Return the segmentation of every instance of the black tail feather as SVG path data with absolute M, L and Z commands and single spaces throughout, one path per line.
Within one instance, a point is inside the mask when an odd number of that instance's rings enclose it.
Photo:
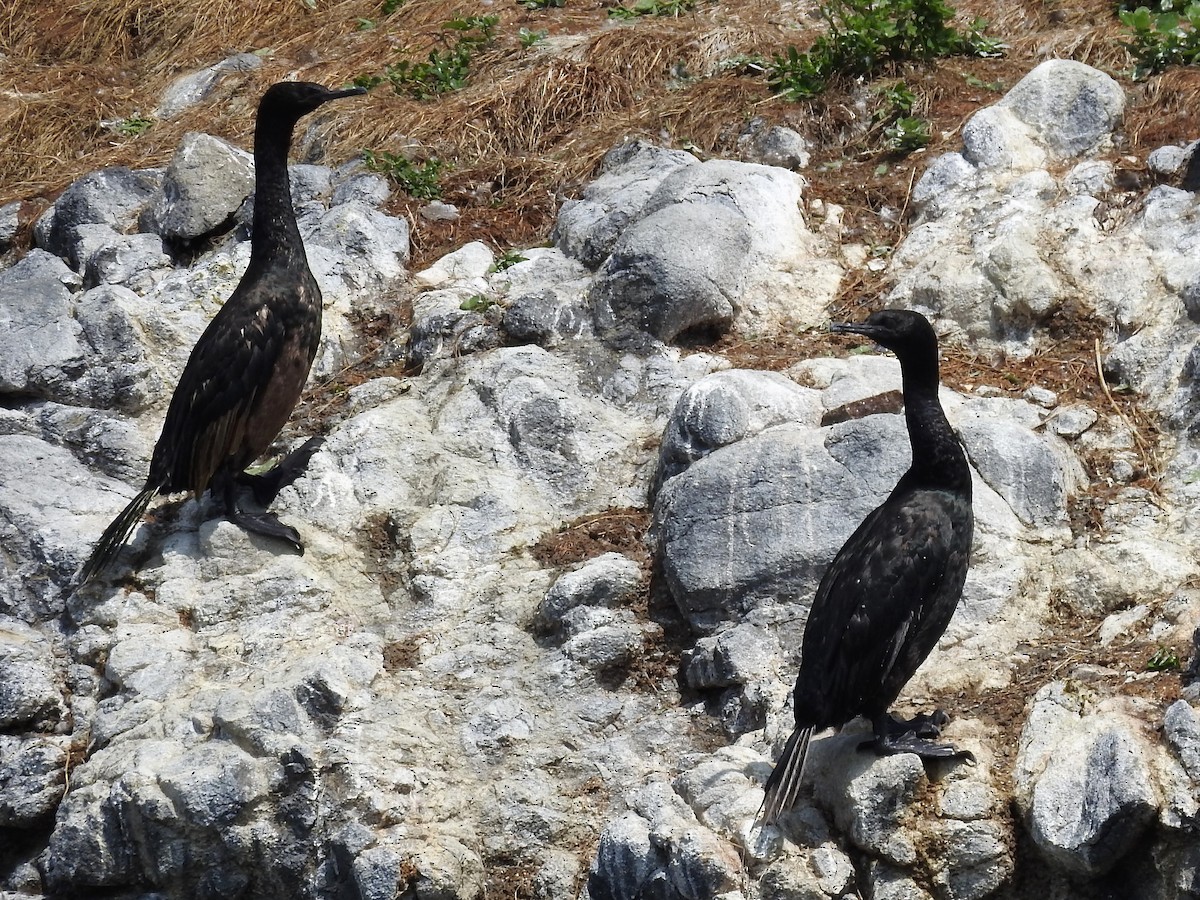
M 159 485 L 147 483 L 105 530 L 87 561 L 81 569 L 76 581 L 81 585 L 87 582 L 109 565 L 115 557 L 131 532 L 141 519 L 152 498 L 159 492 Z
M 765 795 L 757 818 L 764 824 L 774 824 L 779 817 L 791 809 L 797 800 L 805 761 L 813 728 L 798 726 L 791 734 L 773 770 L 764 787 Z

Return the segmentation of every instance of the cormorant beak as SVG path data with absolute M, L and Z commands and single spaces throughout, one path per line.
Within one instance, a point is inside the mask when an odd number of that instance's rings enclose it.
M 351 96 L 361 95 L 367 93 L 367 89 L 363 87 L 355 87 L 334 91 L 330 91 L 326 98 L 326 101 Z
M 839 334 L 850 333 L 873 337 L 876 329 L 866 323 L 830 323 L 829 328 L 830 332 Z

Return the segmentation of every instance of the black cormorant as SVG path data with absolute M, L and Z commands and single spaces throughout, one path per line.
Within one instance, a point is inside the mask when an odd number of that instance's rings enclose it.
M 80 581 L 87 581 L 111 562 L 155 495 L 189 491 L 198 497 L 207 489 L 224 501 L 229 519 L 246 530 L 283 539 L 303 552 L 298 533 L 268 512 L 247 513 L 238 506 L 237 485 L 250 484 L 259 500 L 269 503 L 279 488 L 297 476 L 316 446 L 313 441 L 264 476 L 249 476 L 242 471 L 267 450 L 296 405 L 320 343 L 322 313 L 321 294 L 310 270 L 292 206 L 287 160 L 294 127 L 300 118 L 330 100 L 363 93 L 362 87 L 333 91 L 314 83 L 284 82 L 268 87 L 259 104 L 254 138 L 255 190 L 249 266 L 235 289 L 197 341 L 177 385 L 155 448 L 145 486 L 107 528 L 80 573 Z
M 914 752 L 924 757 L 962 757 L 970 755 L 933 741 L 948 718 L 940 711 L 904 722 L 891 717 L 888 708 L 943 634 L 959 602 L 967 572 L 973 529 L 971 474 L 965 454 L 939 403 L 938 341 L 928 321 L 915 311 L 885 310 L 874 313 L 863 324 L 835 324 L 832 331 L 865 335 L 895 353 L 900 360 L 906 421 L 912 449 L 912 464 L 884 503 L 867 516 L 839 551 L 818 586 L 805 627 L 800 668 L 793 694 L 796 725 L 767 783 L 760 818 L 769 824 L 795 804 L 809 741 L 814 732 L 841 726 L 860 714 L 871 720 L 876 738 L 868 744 L 879 754 Z

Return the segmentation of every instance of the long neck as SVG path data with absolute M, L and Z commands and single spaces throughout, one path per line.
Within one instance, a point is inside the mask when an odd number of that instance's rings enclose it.
M 294 122 L 282 121 L 272 117 L 258 122 L 255 134 L 254 151 L 256 181 L 251 244 L 251 265 L 283 262 L 290 263 L 297 257 L 303 262 L 305 256 L 292 204 L 287 165 L 287 158 Z
M 970 472 L 964 451 L 945 415 L 938 397 L 939 378 L 936 351 L 932 354 L 918 359 L 902 360 L 903 390 L 906 421 L 912 449 L 912 462 L 908 476 L 921 483 L 927 483 L 970 493 L 971 483 Z

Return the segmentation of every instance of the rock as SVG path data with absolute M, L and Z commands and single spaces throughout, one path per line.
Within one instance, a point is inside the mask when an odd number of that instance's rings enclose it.
M 1109 137 L 1123 115 L 1125 103 L 1124 92 L 1112 78 L 1084 64 L 1069 59 L 1053 59 L 1041 63 L 1007 93 L 998 106 L 1012 110 L 1058 158 L 1072 158 L 1092 151 Z
M 656 887 L 660 893 L 667 879 L 663 857 L 651 842 L 649 822 L 631 810 L 608 823 L 600 836 L 595 858 L 590 869 L 587 884 L 587 894 L 590 900 L 616 900 L 647 895 Z
M 376 174 L 359 172 L 343 179 L 334 189 L 332 197 L 332 206 L 338 206 L 352 202 L 362 203 L 374 207 L 379 207 L 391 196 L 391 190 L 386 179 Z
M 70 185 L 47 211 L 37 218 L 34 227 L 35 246 L 66 259 L 77 258 L 78 226 L 93 224 L 107 225 L 119 234 L 133 230 L 143 209 L 151 202 L 159 188 L 159 174 L 147 171 L 133 171 L 121 166 L 89 174 Z
M 85 286 L 92 287 L 103 284 L 119 285 L 140 293 L 146 293 L 152 288 L 159 274 L 172 269 L 172 263 L 159 236 L 151 234 L 138 234 L 127 236 L 120 236 L 98 248 L 89 255 L 83 270 Z
M 544 347 L 554 347 L 564 338 L 581 336 L 590 331 L 591 323 L 589 314 L 578 300 L 550 289 L 537 292 L 522 294 L 514 299 L 505 311 L 501 327 L 515 343 L 535 343 Z
M 1167 709 L 1164 719 L 1164 732 L 1171 747 L 1193 783 L 1200 785 L 1200 720 L 1191 706 L 1185 700 L 1177 700 Z
M 1021 739 L 1014 777 L 1015 795 L 1035 844 L 1048 861 L 1067 872 L 1093 877 L 1109 872 L 1138 841 L 1159 807 L 1145 748 L 1139 733 L 1114 712 L 1088 711 L 1059 681 L 1037 691 Z
M 562 206 L 550 238 L 563 253 L 578 260 L 591 270 L 597 269 L 610 254 L 622 232 L 636 219 L 654 191 L 668 175 L 682 167 L 696 164 L 696 158 L 682 151 L 663 149 L 641 141 L 630 141 L 608 152 L 600 164 L 600 177 L 588 185 L 579 201 L 567 200 Z
M 1022 522 L 1040 528 L 1065 522 L 1067 500 L 1074 473 L 1067 470 L 1061 453 L 1055 451 L 1043 437 L 1015 423 L 997 422 L 962 423 L 960 430 L 972 464 L 986 482 L 1003 497 Z
M 160 192 L 144 215 L 141 227 L 160 235 L 165 239 L 186 244 L 208 237 L 232 226 L 236 213 L 253 191 L 254 181 L 253 158 L 246 152 L 212 136 L 193 132 L 186 135 L 163 176 Z
M 565 573 L 556 580 L 538 607 L 534 623 L 551 633 L 560 632 L 570 611 L 580 606 L 620 607 L 629 605 L 642 587 L 642 575 L 639 565 L 626 556 L 610 552 L 589 560 L 573 570 Z
M 21 204 L 18 200 L 0 206 L 0 252 L 6 250 L 11 247 L 19 228 Z
M 659 455 L 659 464 L 651 494 L 653 499 L 663 482 L 685 470 L 688 466 L 712 452 L 771 426 L 786 422 L 818 424 L 819 401 L 814 393 L 777 374 L 739 370 L 712 373 L 694 383 L 681 395 L 664 433 Z
M 44 251 L 33 250 L 17 264 L 0 273 L 0 393 L 51 398 L 72 396 L 72 382 L 82 374 L 86 349 L 80 341 L 80 328 L 72 317 L 72 300 L 80 285 L 79 278 L 59 260 Z
M 69 739 L 58 737 L 19 737 L 0 733 L 0 827 L 18 829 L 42 829 L 51 820 L 63 796 L 67 759 L 70 748 Z M 6 670 L 5 678 L 20 677 L 20 673 Z
M 707 330 L 718 335 L 729 328 L 742 293 L 750 243 L 740 214 L 717 204 L 687 204 L 660 209 L 626 229 L 601 267 L 591 294 L 598 333 L 615 342 L 634 341 L 645 332 L 668 344 L 687 331 Z
M 177 77 L 164 91 L 153 116 L 158 119 L 173 119 L 189 108 L 201 102 L 209 96 L 219 81 L 229 73 L 251 71 L 261 67 L 263 59 L 252 53 L 238 53 L 203 69 Z
M 796 170 L 807 167 L 810 156 L 809 142 L 801 135 L 792 129 L 781 126 L 768 126 L 764 119 L 757 117 L 749 122 L 737 139 L 737 145 L 742 158 L 750 162 Z
M 458 209 L 453 205 L 438 200 L 434 200 L 418 209 L 418 215 L 427 222 L 436 223 L 457 221 L 460 216 Z
M 657 496 L 654 511 L 654 528 L 663 562 L 663 573 L 672 596 L 694 629 L 711 632 L 723 620 L 737 621 L 756 608 L 808 602 L 825 567 L 856 526 L 886 495 L 852 473 L 871 470 L 888 492 L 908 464 L 903 453 L 903 425 L 897 421 L 882 443 L 895 449 L 896 457 L 882 464 L 877 459 L 866 465 L 858 454 L 870 448 L 848 442 L 866 419 L 828 428 L 828 436 L 815 429 L 781 425 L 712 452 L 667 482 Z M 770 542 L 757 539 L 762 533 L 774 536 Z

